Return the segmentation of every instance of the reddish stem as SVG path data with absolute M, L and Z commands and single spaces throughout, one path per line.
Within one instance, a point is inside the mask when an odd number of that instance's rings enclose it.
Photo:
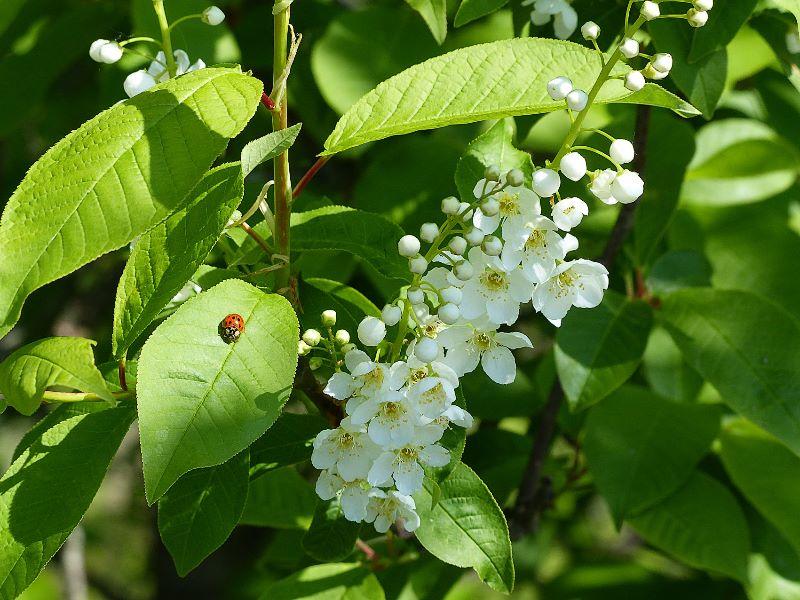
M 323 156 L 318 159 L 300 180 L 293 191 L 293 199 L 298 197 L 306 186 L 322 167 L 327 163 L 331 156 Z
M 118 367 L 118 373 L 119 377 L 120 385 L 123 391 L 128 391 L 128 387 L 126 377 L 126 362 L 124 358 L 119 360 Z
M 262 92 L 261 101 L 268 110 L 273 111 L 276 106 L 274 102 L 271 98 L 266 92 Z

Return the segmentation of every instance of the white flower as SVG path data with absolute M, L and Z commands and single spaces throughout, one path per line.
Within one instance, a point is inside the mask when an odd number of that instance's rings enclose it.
M 623 139 L 615 139 L 610 146 L 610 157 L 617 163 L 621 165 L 631 162 L 635 156 L 635 150 L 633 145 L 630 141 Z
M 400 448 L 383 452 L 374 462 L 369 472 L 367 479 L 373 486 L 393 478 L 397 490 L 402 494 L 412 495 L 422 488 L 424 476 L 423 464 L 432 467 L 442 467 L 448 464 L 450 457 L 449 451 L 438 444 L 409 444 Z
M 357 333 L 359 340 L 366 346 L 376 346 L 385 338 L 386 332 L 386 325 L 383 321 L 376 317 L 368 316 L 363 319 L 358 326 Z
M 416 342 L 414 349 L 414 355 L 420 360 L 425 363 L 429 363 L 435 360 L 440 355 L 440 348 L 438 343 L 433 339 L 429 337 L 423 337 Z
M 390 391 L 377 396 L 367 397 L 354 408 L 350 418 L 354 424 L 368 424 L 367 431 L 371 440 L 383 447 L 391 446 L 396 447 L 410 442 L 414 433 L 414 427 L 417 423 L 415 411 L 406 397 L 402 393 Z M 350 401 L 347 408 L 350 412 Z
M 323 470 L 318 477 L 315 488 L 317 495 L 323 500 L 331 500 L 340 493 L 340 505 L 346 519 L 355 522 L 362 522 L 366 517 L 371 487 L 364 479 L 357 479 L 349 482 L 345 481 L 336 473 L 328 470 Z
M 199 59 L 194 64 L 190 64 L 190 60 L 187 54 L 184 50 L 178 49 L 173 52 L 176 64 L 176 71 L 175 75 L 178 76 L 183 74 L 205 68 L 205 63 Z M 156 57 L 156 60 L 152 62 L 147 71 L 158 83 L 168 80 L 170 77 L 166 64 L 166 58 L 163 51 L 159 51 Z
M 214 26 L 221 24 L 225 20 L 225 15 L 223 11 L 219 8 L 215 6 L 209 6 L 203 11 L 202 16 L 202 20 L 209 25 Z
M 155 80 L 146 70 L 138 70 L 128 75 L 124 81 L 123 86 L 125 92 L 129 97 L 133 97 L 151 88 L 157 84 Z
M 699 11 L 708 11 L 712 9 L 714 4 L 713 0 L 693 0 L 693 7 Z
M 583 178 L 587 171 L 587 167 L 586 160 L 578 152 L 570 152 L 562 157 L 559 167 L 560 171 L 569 179 L 573 181 L 578 181 Z
M 644 189 L 644 183 L 638 173 L 626 169 L 617 174 L 611 186 L 612 195 L 621 203 L 626 204 L 636 201 L 643 193 Z
M 696 28 L 703 27 L 707 23 L 708 19 L 708 12 L 691 8 L 687 13 L 687 20 L 690 26 Z
M 115 42 L 108 42 L 95 49 L 95 53 L 98 57 L 100 62 L 107 64 L 113 64 L 117 62 L 122 58 L 123 50 L 119 44 Z M 92 49 L 90 46 L 90 57 L 92 54 Z
M 670 53 L 658 53 L 653 56 L 651 63 L 654 69 L 659 72 L 665 74 L 670 72 L 673 66 L 673 59 Z
M 344 418 L 338 428 L 321 431 L 314 440 L 311 460 L 314 467 L 318 469 L 335 469 L 336 473 L 345 481 L 350 481 L 366 478 L 374 460 L 379 454 L 380 450 L 366 434 L 366 428 L 362 425 L 353 424 L 350 418 Z
M 473 276 L 463 285 L 462 292 L 461 312 L 464 319 L 471 320 L 486 315 L 494 322 L 500 324 L 513 324 L 519 316 L 519 303 L 528 301 L 532 292 L 532 285 L 520 269 L 506 270 L 499 257 L 488 256 L 477 248 L 472 248 L 469 253 L 469 262 L 475 270 Z
M 511 350 L 533 346 L 525 334 L 514 332 L 496 332 L 496 326 L 485 321 L 479 321 L 475 323 L 453 326 L 441 334 L 441 340 L 447 351 L 444 361 L 460 376 L 475 370 L 480 362 L 487 376 L 497 383 L 506 384 L 513 382 L 516 375 L 516 364 Z
M 576 197 L 570 197 L 557 202 L 552 209 L 552 218 L 557 227 L 563 231 L 569 231 L 580 223 L 583 217 L 588 215 L 588 206 L 584 201 Z
M 392 490 L 386 492 L 376 488 L 371 490 L 369 494 L 370 498 L 367 508 L 367 514 L 365 520 L 369 522 L 374 522 L 375 529 L 380 533 L 385 533 L 396 520 L 401 520 L 406 531 L 412 532 L 420 526 L 420 519 L 415 510 L 415 504 L 412 497 Z
M 562 39 L 566 39 L 570 37 L 577 27 L 578 23 L 578 14 L 566 0 L 526 0 L 522 2 L 522 6 L 534 5 L 534 9 L 531 14 L 531 19 L 534 25 L 540 26 L 548 23 L 553 17 L 554 25 L 554 31 L 557 38 Z
M 487 235 L 494 233 L 503 221 L 509 217 L 523 214 L 531 216 L 541 214 L 539 196 L 530 189 L 520 186 L 509 186 L 489 196 L 497 201 L 499 210 L 496 215 L 486 216 L 479 207 L 473 215 L 473 225 Z M 474 190 L 477 199 L 482 188 L 480 180 Z M 466 240 L 463 247 L 466 249 Z
M 419 414 L 432 420 L 438 417 L 454 403 L 456 398 L 455 387 L 447 378 L 435 377 L 427 377 L 409 387 L 406 394 L 411 403 Z
M 552 277 L 547 281 L 537 286 L 534 292 L 532 302 L 535 309 L 539 311 L 554 325 L 560 326 L 562 319 L 573 305 L 580 308 L 591 308 L 597 306 L 602 301 L 603 293 L 608 287 L 608 271 L 602 264 L 586 260 L 579 259 L 565 262 L 558 266 Z
M 660 9 L 657 3 L 650 0 L 646 0 L 643 4 L 641 8 L 641 14 L 645 19 L 649 21 L 655 19 L 660 16 Z
M 524 277 L 532 283 L 540 283 L 548 279 L 555 268 L 557 260 L 562 260 L 573 245 L 572 239 L 566 244 L 556 230 L 556 224 L 546 217 L 540 216 L 530 220 L 515 219 L 509 226 L 509 234 L 502 253 L 502 265 L 508 271 L 513 271 L 521 264 Z
M 554 195 L 560 189 L 560 178 L 557 172 L 548 168 L 543 168 L 534 172 L 532 179 L 532 185 L 534 192 L 540 196 L 546 198 Z
M 459 383 L 458 375 L 447 365 L 439 361 L 435 361 L 429 364 L 424 363 L 411 354 L 406 361 L 398 361 L 393 364 L 390 369 L 390 388 L 398 390 L 406 386 L 410 387 L 428 377 L 440 378 L 446 381 L 454 388 L 458 387 Z
M 315 490 L 318 496 L 323 500 L 329 500 L 335 497 L 345 484 L 344 480 L 337 474 L 330 470 L 322 470 L 319 475 L 315 486 Z

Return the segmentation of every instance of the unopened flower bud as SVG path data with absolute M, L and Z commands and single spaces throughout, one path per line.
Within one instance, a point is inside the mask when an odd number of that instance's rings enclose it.
M 462 281 L 466 281 L 472 278 L 474 274 L 474 268 L 468 261 L 464 261 L 455 266 L 453 271 L 457 279 Z
M 90 46 L 89 55 L 92 60 L 96 62 L 102 62 L 100 54 L 100 49 L 107 44 L 110 43 L 109 40 L 103 39 L 96 39 Z
M 559 165 L 560 170 L 564 176 L 573 181 L 578 181 L 584 177 L 587 171 L 587 163 L 583 156 L 576 152 L 571 152 L 563 156 Z
M 640 46 L 638 42 L 631 38 L 625 38 L 620 45 L 619 48 L 620 51 L 623 56 L 629 59 L 635 58 L 639 54 L 640 50 Z
M 201 19 L 206 23 L 212 26 L 220 25 L 225 19 L 225 15 L 223 11 L 219 8 L 215 6 L 210 6 L 205 9 L 202 14 Z
M 670 53 L 658 53 L 653 56 L 651 63 L 654 69 L 662 73 L 669 73 L 673 66 L 673 59 Z
M 693 5 L 696 10 L 701 11 L 708 11 L 712 9 L 714 5 L 713 0 L 694 0 Z
M 420 229 L 420 238 L 424 241 L 428 243 L 432 243 L 436 238 L 439 234 L 439 228 L 435 223 L 429 222 L 423 224 Z
M 412 235 L 404 235 L 398 242 L 398 251 L 401 256 L 408 257 L 413 257 L 419 254 L 421 245 L 419 239 Z
M 482 245 L 482 249 L 484 253 L 490 256 L 498 256 L 501 254 L 503 247 L 501 240 L 497 236 L 490 235 L 485 238 Z
M 402 316 L 402 309 L 395 305 L 386 305 L 382 311 L 382 319 L 386 325 L 393 326 L 397 324 L 400 320 Z
M 323 361 L 322 357 L 317 356 L 313 357 L 309 360 L 309 366 L 312 371 L 316 371 L 323 366 Z
M 703 27 L 707 23 L 708 19 L 708 12 L 704 11 L 700 11 L 693 8 L 687 12 L 687 20 L 690 26 L 697 28 Z
M 412 310 L 415 316 L 418 321 L 422 321 L 427 320 L 430 316 L 430 310 L 427 304 L 412 304 Z
M 375 317 L 367 316 L 360 323 L 357 331 L 358 337 L 362 344 L 371 347 L 376 346 L 385 338 L 386 332 L 386 324 L 381 320 Z
M 576 112 L 580 112 L 584 110 L 588 103 L 588 95 L 585 91 L 578 89 L 571 91 L 568 95 L 566 99 L 567 106 L 572 110 Z
M 427 337 L 423 337 L 417 341 L 414 347 L 414 354 L 418 359 L 424 363 L 429 363 L 433 361 L 438 357 L 440 350 L 439 344 L 433 339 Z
M 336 331 L 335 336 L 335 341 L 339 346 L 344 346 L 350 343 L 351 337 L 348 331 L 343 329 L 341 329 Z
M 490 196 L 485 200 L 481 203 L 480 207 L 481 211 L 484 215 L 489 217 L 494 216 L 498 214 L 500 210 L 500 204 L 498 200 Z
M 328 327 L 332 327 L 336 324 L 337 316 L 336 311 L 330 309 L 322 312 L 321 317 L 321 322 L 323 326 Z
M 584 39 L 588 41 L 597 40 L 600 34 L 601 30 L 598 24 L 592 21 L 588 21 L 582 25 L 581 29 L 581 33 Z
M 91 58 L 97 62 L 108 64 L 112 64 L 118 62 L 121 58 L 123 54 L 122 47 L 116 42 L 101 39 L 92 43 L 89 53 Z
M 562 76 L 552 79 L 547 85 L 547 90 L 549 95 L 553 100 L 558 101 L 564 100 L 573 89 L 573 82 L 567 77 Z
M 532 187 L 535 193 L 541 197 L 551 197 L 560 189 L 560 177 L 554 170 L 547 168 L 543 168 L 536 171 L 533 175 Z
M 626 164 L 632 161 L 635 156 L 635 152 L 633 144 L 629 141 L 624 139 L 615 139 L 610 146 L 610 158 L 618 164 Z
M 624 170 L 616 176 L 611 186 L 612 194 L 620 203 L 626 204 L 636 201 L 643 193 L 644 187 L 644 183 L 638 173 L 627 170 Z
M 462 297 L 462 293 L 461 289 L 453 286 L 441 290 L 441 295 L 442 299 L 447 303 L 451 303 L 457 305 L 461 304 Z
M 657 80 L 665 79 L 668 75 L 668 73 L 663 73 L 656 70 L 650 62 L 641 71 L 643 75 L 646 79 Z
M 450 251 L 457 255 L 463 255 L 467 248 L 467 241 L 463 237 L 459 236 L 454 236 L 449 242 L 448 247 Z
M 425 295 L 422 289 L 417 287 L 413 288 L 409 288 L 407 291 L 407 297 L 409 301 L 413 304 L 422 304 L 425 300 Z
M 424 257 L 420 256 L 416 256 L 416 257 L 409 259 L 409 269 L 411 273 L 418 274 L 424 274 L 427 269 L 428 265 L 428 261 Z
M 438 309 L 438 316 L 441 321 L 447 325 L 451 325 L 457 322 L 461 315 L 459 307 L 452 303 L 446 303 Z
M 642 5 L 641 10 L 641 15 L 648 21 L 658 18 L 660 15 L 660 9 L 657 3 L 650 0 L 646 0 Z
M 456 197 L 451 196 L 442 200 L 441 206 L 441 210 L 444 214 L 449 215 L 453 215 L 459 212 L 460 202 Z
M 639 71 L 634 70 L 629 72 L 625 77 L 624 85 L 627 89 L 631 91 L 636 92 L 642 89 L 645 85 L 645 79 L 643 74 Z
M 298 355 L 303 356 L 305 356 L 310 353 L 312 348 L 302 340 L 298 340 Z
M 484 178 L 488 181 L 495 181 L 493 182 L 499 181 L 501 173 L 499 167 L 495 165 L 491 165 L 486 168 L 484 174 Z
M 302 340 L 307 344 L 312 347 L 314 347 L 318 345 L 322 339 L 319 331 L 315 329 L 308 329 L 303 333 Z
M 472 246 L 477 246 L 481 244 L 485 236 L 482 230 L 476 227 L 473 227 L 466 232 L 465 235 L 467 242 Z
M 521 170 L 517 169 L 511 169 L 506 176 L 506 182 L 511 186 L 518 187 L 524 185 L 524 175 Z

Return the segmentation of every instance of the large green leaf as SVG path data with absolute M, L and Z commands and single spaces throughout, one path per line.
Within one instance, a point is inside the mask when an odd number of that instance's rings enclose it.
M 646 303 L 636 300 L 632 301 L 617 293 L 609 291 L 598 308 L 590 310 L 572 310 L 564 320 L 557 334 L 555 356 L 559 379 L 572 409 L 578 410 L 596 403 L 622 385 L 634 373 L 643 355 L 652 323 L 652 311 Z
M 101 113 L 56 144 L 35 163 L 7 203 L 0 222 L 0 338 L 18 321 L 23 302 L 31 292 L 73 271 L 105 253 L 125 245 L 181 207 L 186 198 L 231 137 L 239 133 L 255 112 L 262 86 L 259 81 L 231 68 L 203 69 L 169 81 Z
M 228 280 L 189 300 L 159 326 L 143 347 L 138 365 L 137 396 L 145 486 L 148 502 L 153 503 L 182 475 L 192 469 L 220 464 L 250 445 L 274 423 L 291 390 L 297 362 L 298 322 L 292 307 L 283 297 L 265 293 L 239 280 Z M 245 330 L 238 341 L 227 345 L 219 335 L 218 326 L 228 313 L 239 313 L 245 320 Z
M 495 11 L 507 4 L 509 0 L 462 0 L 454 19 L 454 23 L 455 27 L 459 27 Z
M 321 562 L 330 562 L 342 560 L 352 553 L 362 524 L 350 521 L 345 518 L 338 499 L 334 498 L 329 501 L 318 501 L 311 525 L 302 540 L 302 546 L 308 555 Z
M 284 529 L 305 529 L 309 527 L 317 504 L 317 496 L 312 486 L 291 467 L 285 467 L 268 472 L 263 476 L 251 481 L 246 503 L 240 519 L 241 524 Z
M 135 411 L 132 402 L 103 410 L 101 404 L 89 402 L 60 407 L 38 424 L 36 434 L 27 438 L 27 444 L 0 480 L 0 600 L 10 600 L 17 597 L 31 583 L 60 547 L 83 516 L 104 478 L 110 462 L 134 419 Z
M 61 386 L 84 392 L 93 393 L 112 403 L 113 398 L 100 372 L 95 366 L 92 348 L 96 342 L 82 338 L 54 337 L 35 341 L 15 351 L 0 364 L 0 390 L 5 396 L 5 401 L 24 415 L 32 415 L 39 407 L 43 392 L 50 386 Z
M 299 134 L 302 124 L 298 123 L 286 129 L 275 131 L 246 144 L 241 153 L 241 169 L 245 177 L 251 173 L 257 166 L 276 157 L 291 147 Z
M 711 123 L 702 128 L 697 135 L 697 150 L 690 164 L 681 193 L 681 201 L 706 206 L 723 206 L 765 200 L 789 188 L 797 179 L 800 168 L 800 155 L 795 147 L 761 122 L 747 119 L 726 119 Z
M 313 440 L 320 431 L 327 428 L 328 424 L 320 417 L 312 415 L 284 413 L 266 433 L 252 444 L 250 448 L 250 475 L 252 479 L 280 467 L 293 465 L 311 458 Z
M 406 0 L 406 2 L 420 14 L 430 30 L 437 43 L 442 44 L 447 34 L 447 13 L 446 0 Z
M 440 485 L 441 494 L 437 503 L 432 507 L 433 497 L 431 484 L 426 481 L 425 488 L 415 496 L 421 524 L 415 533 L 421 544 L 436 557 L 447 563 L 462 567 L 472 567 L 483 581 L 493 589 L 505 593 L 511 593 L 514 583 L 514 568 L 507 524 L 504 515 L 486 486 L 470 468 L 462 463 Z
M 725 468 L 736 485 L 753 505 L 789 540 L 796 550 L 800 552 L 800 473 L 800 458 L 773 437 L 744 419 L 740 418 L 726 423 L 721 434 L 721 455 Z
M 546 83 L 567 70 L 576 87 L 589 90 L 602 68 L 600 57 L 593 50 L 565 41 L 535 38 L 497 41 L 456 50 L 416 65 L 381 83 L 355 103 L 340 120 L 333 132 L 326 141 L 324 154 L 333 154 L 364 143 L 415 131 L 509 116 L 541 113 L 564 109 L 563 102 L 553 101 L 547 94 Z M 632 95 L 619 80 L 612 80 L 604 85 L 598 97 L 600 103 L 616 102 Z M 656 101 L 661 102 L 668 98 L 672 104 L 678 98 L 653 95 Z M 643 98 L 642 104 L 651 99 Z
M 179 575 L 184 576 L 200 564 L 206 557 L 223 544 L 238 523 L 248 497 L 249 463 L 248 452 L 244 451 L 220 465 L 195 470 L 181 477 L 158 502 L 158 526 L 161 537 L 172 557 Z
M 656 394 L 667 399 L 680 402 L 692 402 L 697 396 L 703 384 L 703 380 L 697 372 L 687 365 L 680 350 L 665 329 L 657 326 L 652 331 L 642 360 L 643 374 L 647 382 Z
M 727 46 L 741 29 L 748 19 L 756 6 L 758 0 L 738 0 L 718 7 L 718 10 L 710 10 L 708 22 L 701 28 L 695 30 L 688 59 L 692 64 L 706 56 Z
M 591 472 L 599 490 L 608 503 L 616 521 L 638 513 L 669 495 L 688 479 L 697 463 L 709 448 L 719 428 L 720 411 L 716 406 L 672 402 L 661 398 L 645 390 L 631 386 L 623 388 L 590 410 L 586 425 L 583 449 Z
M 243 188 L 242 170 L 237 162 L 219 167 L 207 173 L 192 192 L 191 203 L 143 235 L 135 244 L 117 288 L 112 346 L 115 357 L 121 357 L 130 345 L 139 337 L 158 314 L 181 289 L 203 263 L 242 198 Z
M 513 139 L 515 130 L 513 119 L 509 118 L 500 121 L 487 131 L 471 142 L 457 164 L 455 175 L 455 181 L 460 195 L 463 200 L 471 203 L 475 201 L 473 192 L 477 182 L 484 177 L 484 172 L 488 166 L 498 166 L 502 174 L 512 169 L 519 169 L 524 175 L 526 184 L 530 186 L 533 169 L 533 164 L 530 154 L 516 149 L 513 145 Z
M 779 438 L 796 453 L 800 454 L 800 327 L 794 318 L 772 302 L 747 292 L 695 288 L 679 291 L 665 298 L 660 316 L 688 363 L 719 391 L 724 401 L 735 410 Z
M 385 594 L 375 575 L 366 568 L 356 563 L 335 563 L 310 566 L 271 585 L 260 598 L 260 600 L 300 600 L 304 599 L 325 600 L 384 600 Z
M 629 519 L 630 524 L 650 543 L 694 567 L 720 572 L 742 581 L 747 579 L 747 562 L 750 545 L 747 523 L 740 507 L 731 492 L 716 480 L 697 470 L 678 491 L 640 515 Z
M 787 12 L 791 12 L 795 17 L 799 25 L 800 23 L 800 0 L 766 0 L 765 4 Z

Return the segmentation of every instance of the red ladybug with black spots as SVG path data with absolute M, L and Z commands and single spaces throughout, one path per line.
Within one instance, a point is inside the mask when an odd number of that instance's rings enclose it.
M 219 332 L 222 339 L 229 344 L 236 342 L 244 331 L 245 329 L 245 323 L 242 316 L 234 313 L 226 316 L 219 325 Z

